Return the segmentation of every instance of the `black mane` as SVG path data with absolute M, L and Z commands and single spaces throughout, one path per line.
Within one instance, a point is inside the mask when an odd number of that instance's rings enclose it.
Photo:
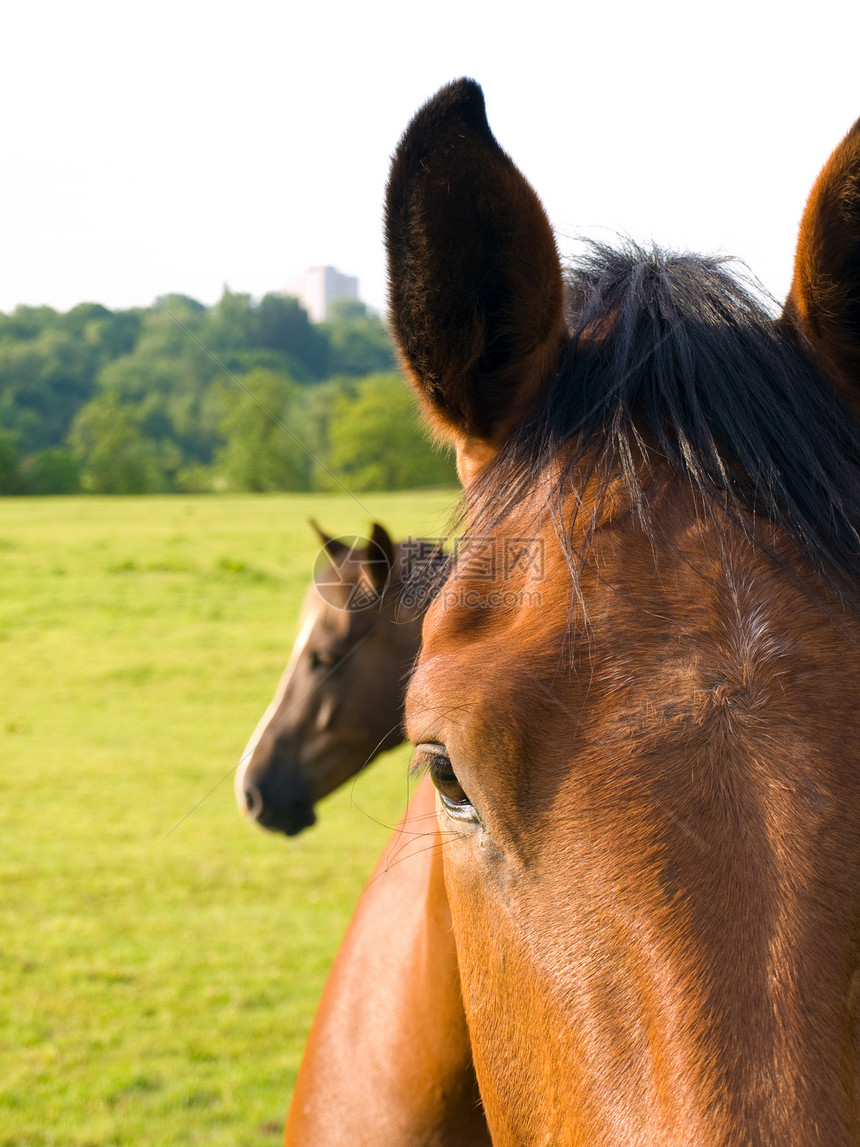
M 611 482 L 621 475 L 646 530 L 655 530 L 634 455 L 659 453 L 702 494 L 705 505 L 717 506 L 736 520 L 759 545 L 765 545 L 755 527 L 756 518 L 776 522 L 829 587 L 857 604 L 860 545 L 860 424 L 787 323 L 776 322 L 756 295 L 727 269 L 727 260 L 647 250 L 628 242 L 620 251 L 595 243 L 569 273 L 571 341 L 560 369 L 528 417 L 483 472 L 470 498 L 473 530 L 491 533 L 565 449 L 571 456 L 556 489 L 555 507 L 560 509 L 572 485 L 597 475 L 599 504 Z M 570 553 L 572 571 L 583 556 Z M 570 520 L 563 533 L 570 539 Z

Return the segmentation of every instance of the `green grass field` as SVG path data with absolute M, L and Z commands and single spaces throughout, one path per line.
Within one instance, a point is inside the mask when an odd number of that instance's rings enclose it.
M 389 754 L 321 805 L 319 825 L 293 840 L 264 833 L 241 820 L 234 803 L 231 772 L 282 671 L 317 546 L 305 520 L 314 515 L 329 532 L 367 532 L 369 516 L 346 496 L 283 496 L 0 499 L 0 787 L 0 1145 L 256 1145 L 277 1143 L 306 1035 L 324 977 L 367 874 L 405 803 L 405 750 Z M 438 533 L 455 494 L 436 491 L 362 496 L 362 504 L 397 537 Z

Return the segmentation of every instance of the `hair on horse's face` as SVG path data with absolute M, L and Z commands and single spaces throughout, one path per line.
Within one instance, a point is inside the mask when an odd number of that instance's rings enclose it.
M 480 87 L 462 79 L 440 90 L 417 114 L 394 155 L 386 205 L 392 331 L 431 431 L 454 446 L 465 490 L 453 560 L 424 621 L 421 655 L 406 698 L 414 775 L 425 774 L 359 903 L 327 985 L 303 1061 L 285 1136 L 288 1147 L 365 1143 L 378 1147 L 477 1147 L 492 1144 L 833 1147 L 857 1143 L 860 1120 L 860 630 L 858 591 L 860 508 L 860 122 L 837 148 L 813 188 L 801 226 L 792 289 L 780 315 L 722 261 L 624 244 L 618 251 L 594 244 L 564 273 L 541 202 L 489 131 Z
M 628 245 L 617 251 L 594 245 L 565 276 L 541 202 L 489 131 L 479 86 L 465 79 L 446 87 L 416 115 L 394 156 L 386 206 L 393 328 L 407 372 L 434 432 L 453 443 L 466 489 L 461 526 L 471 539 L 425 620 L 422 654 L 408 695 L 409 729 L 418 761 L 437 785 L 445 885 L 477 1077 L 494 1142 L 703 1144 L 849 1142 L 858 1122 L 855 996 L 860 957 L 860 759 L 858 580 L 860 488 L 860 127 L 855 126 L 826 165 L 804 215 L 792 292 L 779 318 L 723 262 Z M 541 560 L 514 560 L 529 547 Z

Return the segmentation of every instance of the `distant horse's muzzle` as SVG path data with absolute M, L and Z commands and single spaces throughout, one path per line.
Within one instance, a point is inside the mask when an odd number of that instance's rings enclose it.
M 300 779 L 296 778 L 285 779 L 271 776 L 253 777 L 246 774 L 242 779 L 241 788 L 246 814 L 264 828 L 291 836 L 314 824 L 316 819 L 312 796 Z

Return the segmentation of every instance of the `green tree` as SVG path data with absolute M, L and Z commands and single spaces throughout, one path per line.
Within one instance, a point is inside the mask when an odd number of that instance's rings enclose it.
M 310 470 L 310 486 L 314 489 L 332 489 L 332 481 L 327 472 L 331 453 L 330 431 L 332 420 L 341 401 L 355 401 L 357 393 L 357 380 L 353 378 L 332 378 L 307 389 L 304 396 L 303 440 L 314 460 Z
M 11 315 L 0 315 L 0 340 L 25 341 L 35 338 L 44 330 L 57 328 L 61 318 L 58 312 L 47 306 L 34 307 L 20 304 Z
M 384 324 L 359 301 L 339 301 L 326 324 L 312 324 L 297 299 L 272 292 L 259 301 L 226 288 L 217 305 L 208 308 L 186 295 L 164 295 L 152 307 L 116 312 L 96 303 L 81 303 L 63 315 L 48 307 L 20 307 L 11 315 L 0 315 L 0 426 L 8 433 L 3 445 L 4 487 L 21 492 L 57 492 L 76 489 L 123 492 L 183 488 L 302 489 L 332 482 L 276 424 L 289 426 L 327 468 L 329 451 L 337 445 L 338 463 L 364 484 L 407 485 L 409 472 L 421 483 L 448 479 L 451 467 L 431 454 L 412 422 L 381 428 L 385 411 L 374 410 L 370 384 L 359 380 L 391 369 L 395 357 Z M 361 457 L 361 429 L 339 423 L 367 415 L 379 437 L 366 466 Z M 275 417 L 274 423 L 235 383 L 246 378 Z M 385 435 L 396 435 L 395 455 L 408 440 L 410 458 L 391 458 Z M 406 417 L 402 387 L 393 407 Z
M 77 410 L 92 395 L 99 358 L 97 351 L 66 332 L 48 326 L 34 337 L 24 340 L 4 339 L 0 344 L 0 423 L 16 434 L 20 450 L 25 454 L 62 443 Z
M 308 378 L 318 380 L 324 378 L 329 369 L 329 343 L 325 333 L 311 323 L 306 312 L 297 299 L 289 296 L 269 293 L 261 300 L 257 314 L 257 340 L 260 347 L 279 351 L 300 363 Z
M 102 360 L 130 353 L 140 332 L 141 313 L 133 310 L 114 312 L 97 303 L 82 303 L 59 318 L 59 327 L 78 341 L 97 349 Z
M 328 319 L 322 328 L 327 335 L 330 346 L 329 367 L 332 375 L 366 376 L 372 373 L 392 370 L 396 364 L 395 352 L 385 326 L 378 316 L 370 314 L 362 302 L 355 300 L 338 300 L 331 305 Z
M 14 494 L 20 492 L 20 456 L 15 443 L 14 435 L 7 431 L 0 429 L 0 495 Z
M 169 294 L 158 298 L 154 306 L 145 310 L 140 317 L 140 331 L 135 347 L 135 352 L 152 357 L 180 359 L 185 362 L 196 357 L 205 365 L 204 375 L 211 377 L 214 366 L 204 347 L 194 340 L 203 338 L 208 311 L 204 306 L 195 300 L 183 295 Z
M 258 345 L 258 321 L 249 294 L 232 292 L 225 286 L 221 299 L 208 313 L 203 330 L 203 340 L 208 349 L 216 353 L 221 353 L 236 348 Z
M 23 491 L 28 494 L 41 495 L 78 493 L 80 489 L 80 465 L 71 451 L 64 447 L 50 447 L 24 460 L 21 468 Z
M 389 490 L 456 482 L 456 472 L 452 458 L 431 448 L 426 431 L 420 425 L 412 394 L 404 380 L 396 372 L 373 375 L 358 381 L 354 397 L 343 393 L 335 402 L 328 428 L 330 470 L 349 488 L 355 490 Z
M 306 453 L 299 444 L 302 439 L 302 390 L 289 376 L 262 369 L 255 369 L 240 380 L 241 386 L 233 382 L 219 384 L 219 397 L 223 413 L 218 425 L 225 444 L 216 454 L 215 467 L 233 489 L 253 491 L 302 490 L 308 488 L 310 463 Z
M 79 411 L 69 436 L 70 445 L 81 468 L 81 486 L 87 492 L 105 494 L 132 494 L 164 491 L 170 488 L 172 476 L 181 464 L 181 456 L 172 443 L 160 444 L 144 436 L 141 427 L 141 415 L 138 408 L 122 402 L 116 393 L 107 392 L 96 397 Z

